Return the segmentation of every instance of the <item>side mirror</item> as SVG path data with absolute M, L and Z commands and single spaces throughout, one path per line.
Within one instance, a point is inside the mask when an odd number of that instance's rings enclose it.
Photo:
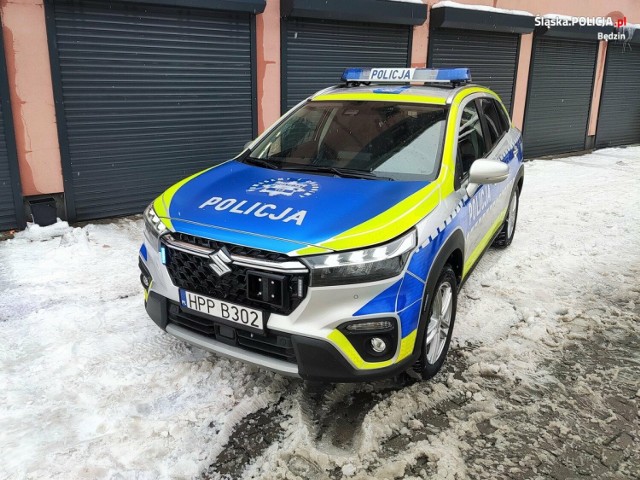
M 481 184 L 493 184 L 501 182 L 508 178 L 509 170 L 508 165 L 502 162 L 496 160 L 478 159 L 472 163 L 469 173 L 469 183 L 466 188 L 468 196 L 471 197 L 476 191 Z
M 469 182 L 472 184 L 493 184 L 501 182 L 507 179 L 509 174 L 509 168 L 507 164 L 496 160 L 478 159 L 471 166 L 469 173 Z
M 254 140 L 251 140 L 247 142 L 244 145 L 243 150 L 245 150 L 250 146 L 253 141 Z

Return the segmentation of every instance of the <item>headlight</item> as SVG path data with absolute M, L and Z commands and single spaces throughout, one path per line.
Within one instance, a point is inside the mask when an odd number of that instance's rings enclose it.
M 168 229 L 157 215 L 153 207 L 153 202 L 145 210 L 143 216 L 147 232 L 152 236 L 152 238 L 158 239 L 161 234 L 165 232 Z
M 325 255 L 305 257 L 301 259 L 311 268 L 311 286 L 320 286 L 339 285 L 377 281 L 395 276 L 401 273 L 411 252 L 416 245 L 416 231 L 412 231 L 386 244 L 373 247 L 362 250 L 351 251 Z

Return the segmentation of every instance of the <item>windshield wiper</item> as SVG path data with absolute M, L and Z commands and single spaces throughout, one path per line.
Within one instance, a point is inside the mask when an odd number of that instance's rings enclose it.
M 242 160 L 243 162 L 271 169 L 279 170 L 282 168 L 280 162 L 273 162 L 268 160 L 255 158 L 248 156 Z
M 385 180 L 393 180 L 392 178 L 379 176 L 371 172 L 359 170 L 327 166 L 309 165 L 302 165 L 298 166 L 291 166 L 281 167 L 281 170 L 290 171 L 313 172 L 332 173 L 340 177 Z

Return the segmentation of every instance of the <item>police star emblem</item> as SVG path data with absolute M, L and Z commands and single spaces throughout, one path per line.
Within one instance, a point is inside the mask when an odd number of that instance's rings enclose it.
M 301 198 L 309 197 L 318 191 L 319 187 L 318 183 L 313 180 L 285 178 L 274 178 L 253 184 L 246 192 L 252 192 L 265 193 L 271 197 L 280 195 L 290 197 L 295 195 Z

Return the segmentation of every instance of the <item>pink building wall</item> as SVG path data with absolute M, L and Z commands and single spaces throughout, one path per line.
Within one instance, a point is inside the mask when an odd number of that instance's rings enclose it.
M 529 74 L 530 64 L 533 42 L 533 33 L 521 35 L 518 57 L 518 61 L 516 81 L 514 96 L 512 116 L 512 121 L 515 126 L 521 130 L 523 128 L 525 108 Z
M 4 0 L 0 4 L 0 9 L 8 77 L 22 190 L 25 196 L 47 193 L 55 193 L 64 191 L 54 105 L 45 21 L 44 8 L 42 0 Z
M 257 69 L 258 122 L 258 133 L 261 133 L 280 117 L 280 107 L 281 87 L 280 83 L 281 61 L 280 28 L 280 0 L 268 0 L 264 13 L 256 17 Z

